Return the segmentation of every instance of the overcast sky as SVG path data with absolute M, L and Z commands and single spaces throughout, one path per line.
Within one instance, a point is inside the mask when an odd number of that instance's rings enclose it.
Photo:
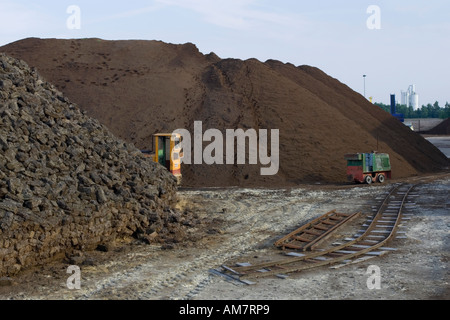
M 0 0 L 0 46 L 28 37 L 51 38 L 78 38 L 95 37 L 110 40 L 136 39 L 157 40 L 176 44 L 190 42 L 195 43 L 202 53 L 215 52 L 220 58 L 257 59 L 263 62 L 270 58 L 298 65 L 306 64 L 317 67 L 364 95 L 364 73 L 366 76 L 366 97 L 373 97 L 374 101 L 389 104 L 390 94 L 396 94 L 399 101 L 401 89 L 406 91 L 409 85 L 415 84 L 421 105 L 439 101 L 442 108 L 450 98 L 450 20 L 450 0 L 412 0 L 367 1 L 363 0 L 319 0 L 315 1 L 283 0 L 150 0 L 108 1 L 60 0 L 56 1 Z M 72 6 L 79 8 L 79 16 L 76 10 L 67 10 Z

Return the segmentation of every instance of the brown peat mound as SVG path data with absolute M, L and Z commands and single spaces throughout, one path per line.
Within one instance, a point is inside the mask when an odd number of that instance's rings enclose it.
M 148 161 L 136 147 L 117 138 L 99 121 L 89 117 L 24 62 L 0 53 L 0 275 L 13 275 L 26 268 L 81 251 L 92 250 L 99 246 L 111 246 L 114 241 L 135 237 L 143 240 L 164 243 L 182 234 L 182 217 L 171 209 L 176 202 L 176 180 L 164 167 Z
M 191 43 L 177 45 L 156 41 L 133 40 L 125 41 L 106 41 L 99 39 L 64 40 L 29 38 L 0 47 L 0 52 L 25 60 L 90 116 L 97 119 L 117 136 L 141 149 L 151 149 L 153 134 L 183 128 L 193 132 L 194 121 L 202 121 L 203 131 L 214 128 L 223 132 L 227 129 L 279 129 L 279 172 L 273 176 L 262 176 L 259 171 L 263 164 L 195 165 L 183 165 L 183 185 L 187 187 L 223 187 L 227 186 L 258 187 L 290 186 L 309 182 L 334 183 L 346 182 L 344 153 L 379 151 L 391 154 L 394 179 L 438 171 L 449 165 L 448 160 L 437 148 L 388 114 L 345 85 L 316 68 L 308 66 L 296 66 L 272 60 L 261 62 L 257 60 L 222 59 L 213 53 L 204 55 Z

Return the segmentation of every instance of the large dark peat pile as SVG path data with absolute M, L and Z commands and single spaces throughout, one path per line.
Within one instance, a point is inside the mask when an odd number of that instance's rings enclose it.
M 96 120 L 89 117 L 60 93 L 55 87 L 41 78 L 34 69 L 30 69 L 25 62 L 0 54 L 0 275 L 12 275 L 27 267 L 41 264 L 49 260 L 64 256 L 74 250 L 91 250 L 102 244 L 108 245 L 116 240 L 131 236 L 150 241 L 170 241 L 180 230 L 181 218 L 171 209 L 176 199 L 176 180 L 164 168 L 145 159 L 134 146 L 117 138 Z
M 151 149 L 153 133 L 185 129 L 193 133 L 194 121 L 202 121 L 203 130 L 217 129 L 223 132 L 227 129 L 279 129 L 279 172 L 274 176 L 261 176 L 260 171 L 261 165 L 218 165 L 196 164 L 183 166 L 183 185 L 189 187 L 233 186 L 254 187 L 294 186 L 303 183 L 346 183 L 346 153 L 379 151 L 390 154 L 395 179 L 439 171 L 449 166 L 449 161 L 436 147 L 338 80 L 311 66 L 298 66 L 273 60 L 263 62 L 256 60 L 222 59 L 213 53 L 203 54 L 191 43 L 177 45 L 156 41 L 106 41 L 99 39 L 78 39 L 70 40 L 29 38 L 3 46 L 0 50 L 25 61 L 36 69 L 83 110 L 109 128 L 116 136 L 143 149 Z

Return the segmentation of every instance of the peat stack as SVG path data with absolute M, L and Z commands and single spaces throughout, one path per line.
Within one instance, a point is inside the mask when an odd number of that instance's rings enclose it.
M 151 241 L 163 242 L 177 236 L 182 220 L 172 209 L 176 199 L 176 180 L 166 169 L 144 158 L 134 146 L 117 138 L 96 120 L 89 117 L 24 62 L 0 53 L 0 276 L 15 274 L 26 267 L 34 266 L 67 254 L 74 250 L 91 250 L 102 244 L 109 244 L 113 241 L 132 236 Z

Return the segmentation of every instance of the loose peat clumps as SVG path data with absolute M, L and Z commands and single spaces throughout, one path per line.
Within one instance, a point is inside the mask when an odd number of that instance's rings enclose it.
M 173 209 L 176 199 L 176 179 L 163 167 L 144 158 L 134 146 L 118 139 L 96 120 L 87 116 L 25 63 L 0 53 L 0 276 L 14 274 L 27 267 L 34 266 L 64 255 L 73 250 L 91 250 L 102 244 L 110 244 L 117 239 L 132 236 L 149 241 L 163 242 L 169 238 L 178 235 L 183 221 Z

